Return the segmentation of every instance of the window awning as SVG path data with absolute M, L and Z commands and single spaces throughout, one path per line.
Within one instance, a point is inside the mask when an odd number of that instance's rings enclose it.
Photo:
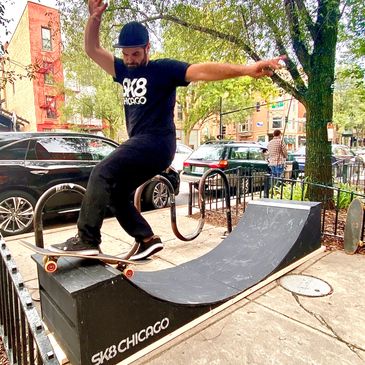
M 2 115 L 0 113 L 0 130 L 5 131 L 9 131 L 13 130 L 13 124 L 11 118 L 7 117 L 8 116 Z

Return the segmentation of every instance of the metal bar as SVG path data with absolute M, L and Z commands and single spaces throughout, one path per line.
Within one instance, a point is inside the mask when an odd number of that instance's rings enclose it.
M 20 313 L 20 321 L 21 333 L 21 337 L 22 341 L 21 342 L 21 346 L 22 360 L 21 365 L 26 365 L 27 363 L 27 352 L 26 333 L 26 326 L 25 315 L 23 310 L 21 310 Z
M 20 304 L 18 299 L 16 296 L 16 300 L 14 304 L 15 323 L 16 343 L 16 353 L 15 353 L 17 360 L 18 364 L 22 364 L 22 350 L 21 333 L 20 308 Z
M 36 364 L 35 363 L 34 350 L 34 340 L 33 335 L 28 325 L 27 337 L 28 347 L 29 364 L 32 365 Z
M 14 293 L 10 275 L 9 276 L 9 286 L 8 290 L 9 300 L 10 319 L 9 324 L 10 324 L 9 331 L 10 331 L 9 336 L 9 343 L 11 350 L 12 348 L 13 362 L 17 364 L 16 349 L 15 326 L 14 305 Z M 14 268 L 11 269 L 14 270 Z

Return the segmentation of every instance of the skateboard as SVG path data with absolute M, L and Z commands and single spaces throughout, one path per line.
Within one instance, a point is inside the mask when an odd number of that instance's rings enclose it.
M 122 271 L 123 275 L 130 279 L 134 274 L 134 269 L 127 267 L 130 265 L 142 264 L 142 262 L 138 262 L 126 259 L 123 259 L 119 257 L 105 254 L 92 255 L 78 254 L 70 252 L 57 252 L 51 251 L 47 249 L 36 246 L 28 242 L 23 240 L 18 240 L 21 244 L 34 252 L 43 256 L 43 263 L 45 271 L 49 273 L 53 273 L 56 272 L 58 267 L 57 262 L 58 258 L 63 257 L 73 257 L 78 258 L 99 260 L 100 261 L 109 264 L 116 264 L 118 270 Z
M 364 203 L 360 199 L 356 198 L 351 203 L 348 209 L 347 214 L 344 232 L 344 251 L 348 254 L 355 254 L 359 247 L 363 247 L 364 243 L 361 239 L 363 234 L 364 212 Z

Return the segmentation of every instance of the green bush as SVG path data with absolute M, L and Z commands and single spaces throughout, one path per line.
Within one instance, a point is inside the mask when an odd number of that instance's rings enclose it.
M 307 190 L 308 185 L 306 185 L 304 180 L 299 180 L 293 183 L 286 183 L 281 186 L 275 186 L 273 187 L 270 195 L 275 199 L 293 200 L 300 201 L 308 201 L 308 198 L 306 198 Z M 341 183 L 337 185 L 337 189 L 334 189 L 333 200 L 335 206 L 339 209 L 347 209 L 351 202 L 354 198 L 354 193 L 357 193 L 356 187 L 352 186 L 347 183 Z
M 354 193 L 356 193 L 357 192 L 356 187 L 349 185 L 351 184 L 345 183 L 341 183 L 336 186 L 340 189 L 339 190 L 335 190 L 334 195 L 334 200 L 338 209 L 347 209 L 354 197 Z
M 307 189 L 307 184 L 305 184 L 305 180 L 298 180 L 292 183 L 286 183 L 282 185 L 284 186 L 275 186 L 271 189 L 273 189 L 273 198 L 278 199 L 302 201 L 309 201 L 306 197 Z

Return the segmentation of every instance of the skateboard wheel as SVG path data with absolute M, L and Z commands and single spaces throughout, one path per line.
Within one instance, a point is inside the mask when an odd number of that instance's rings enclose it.
M 54 261 L 50 260 L 46 262 L 45 267 L 45 271 L 49 273 L 52 273 L 56 271 L 57 269 L 57 263 Z
M 129 268 L 126 268 L 123 272 L 124 275 L 128 278 L 132 278 L 134 274 L 134 273 L 133 269 Z

